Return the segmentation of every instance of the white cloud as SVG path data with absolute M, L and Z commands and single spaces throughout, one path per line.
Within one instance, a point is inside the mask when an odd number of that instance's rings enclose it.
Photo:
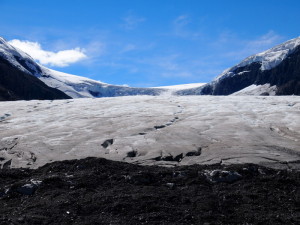
M 179 16 L 175 19 L 173 23 L 174 23 L 174 24 L 177 28 L 181 28 L 185 26 L 190 23 L 190 20 L 188 15 L 181 15 Z
M 23 41 L 16 39 L 9 41 L 10 44 L 20 49 L 28 54 L 40 63 L 44 65 L 47 65 L 61 67 L 65 67 L 84 59 L 88 57 L 85 54 L 83 49 L 77 47 L 73 49 L 59 51 L 55 52 L 43 50 L 41 46 L 38 42 Z
M 132 30 L 136 28 L 139 24 L 145 21 L 145 18 L 139 17 L 131 14 L 129 15 L 124 18 L 123 17 L 123 22 L 122 27 L 127 30 Z
M 283 38 L 279 35 L 277 34 L 273 31 L 269 31 L 269 32 L 259 37 L 258 39 L 248 42 L 247 47 L 249 49 L 253 49 L 258 52 L 264 50 L 265 50 L 271 47 L 274 47 L 275 44 L 278 44 L 278 42 L 281 42 Z
M 192 63 L 187 62 L 185 57 L 180 54 L 176 53 L 173 54 L 161 56 L 157 56 L 152 58 L 147 58 L 140 60 L 138 60 L 138 63 L 140 63 L 144 65 L 148 68 L 148 67 L 152 68 L 152 72 L 159 74 L 161 77 L 166 78 L 176 77 L 177 78 L 192 78 L 195 74 L 193 73 L 195 69 L 190 67 L 194 67 L 190 64 Z
M 168 71 L 177 71 L 179 70 L 178 59 L 180 57 L 179 54 L 174 54 L 167 56 L 163 57 L 159 57 L 157 60 L 156 64 L 162 68 Z
M 137 49 L 137 47 L 135 45 L 131 44 L 127 44 L 120 52 L 120 53 L 124 53 L 132 51 Z
M 201 36 L 201 34 L 197 29 L 193 28 L 193 22 L 192 18 L 188 15 L 184 15 L 186 14 L 178 16 L 174 21 L 173 19 L 173 35 L 174 35 L 178 37 L 186 39 L 195 40 L 199 39 Z
M 188 78 L 193 77 L 193 74 L 191 72 L 185 71 L 182 71 L 178 72 L 165 72 L 161 74 L 162 77 L 169 78 L 173 77 L 176 78 L 174 77 L 181 78 Z

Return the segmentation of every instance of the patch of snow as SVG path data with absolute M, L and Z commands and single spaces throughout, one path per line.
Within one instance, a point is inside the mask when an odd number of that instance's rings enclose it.
M 83 77 L 65 73 L 57 71 L 47 68 L 43 66 L 39 66 L 42 68 L 43 73 L 40 79 L 42 81 L 51 87 L 56 88 L 62 91 L 68 95 L 73 98 L 91 97 L 95 97 L 91 94 L 91 90 L 93 92 L 97 92 L 99 88 L 104 88 L 108 86 L 108 84 Z
M 20 63 L 20 59 L 24 60 L 27 66 L 29 66 L 32 70 L 33 65 L 31 64 L 35 64 L 33 59 L 29 55 L 18 49 L 7 43 L 5 39 L 1 37 L 0 38 L 0 56 L 10 62 L 11 64 L 24 72 L 31 74 L 31 72 L 27 69 Z
M 254 95 L 252 96 L 267 95 L 274 96 L 276 95 L 277 87 L 276 85 L 272 86 L 270 84 L 258 85 L 253 84 L 239 91 L 232 94 L 230 95 L 237 96 L 245 96 Z
M 200 87 L 206 84 L 207 83 L 192 83 L 188 84 L 184 84 L 178 85 L 166 86 L 152 87 L 155 88 L 160 88 L 164 89 L 177 90 L 175 91 L 179 90 L 182 90 L 187 89 Z
M 244 73 L 248 73 L 252 71 L 243 71 L 238 73 L 236 74 L 238 75 L 243 75 Z

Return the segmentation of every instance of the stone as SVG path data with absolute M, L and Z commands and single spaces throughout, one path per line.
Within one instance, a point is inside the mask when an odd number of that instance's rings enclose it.
M 42 183 L 41 181 L 31 180 L 31 183 L 26 184 L 18 188 L 17 189 L 16 191 L 21 194 L 26 195 L 30 195 L 34 194 L 34 193 L 37 189 L 40 184 Z
M 222 182 L 227 183 L 232 183 L 241 179 L 242 179 L 242 177 L 239 173 L 234 171 L 218 170 L 214 170 L 209 172 L 209 171 L 205 173 L 206 177 L 210 182 L 214 183 L 218 183 Z

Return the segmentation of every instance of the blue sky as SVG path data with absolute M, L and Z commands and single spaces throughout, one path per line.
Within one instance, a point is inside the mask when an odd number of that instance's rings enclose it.
M 232 66 L 248 56 L 267 49 L 286 40 L 300 36 L 300 1 L 294 0 L 238 0 L 140 0 L 53 0 L 49 1 L 33 0 L 0 0 L 0 35 L 8 40 L 17 39 L 35 53 L 37 61 L 51 68 L 65 72 L 83 76 L 113 84 L 126 84 L 130 86 L 145 87 L 204 82 L 210 81 L 225 69 Z

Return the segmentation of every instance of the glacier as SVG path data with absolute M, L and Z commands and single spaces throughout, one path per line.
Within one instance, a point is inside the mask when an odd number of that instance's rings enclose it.
M 0 141 L 0 165 L 10 161 L 12 168 L 19 167 L 27 167 L 36 168 L 50 162 L 71 159 L 78 159 L 92 156 L 144 165 L 175 166 L 197 164 L 225 164 L 254 163 L 264 165 L 274 165 L 284 167 L 296 166 L 300 159 L 300 123 L 300 96 L 158 96 L 127 96 L 125 97 L 58 100 L 1 102 Z

